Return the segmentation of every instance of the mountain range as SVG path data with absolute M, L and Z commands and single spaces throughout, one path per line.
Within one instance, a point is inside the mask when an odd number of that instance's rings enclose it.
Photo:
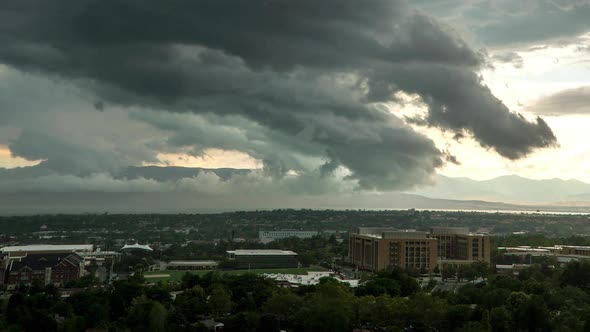
M 397 192 L 369 193 L 357 192 L 323 195 L 304 194 L 283 196 L 254 192 L 248 195 L 238 194 L 226 196 L 198 195 L 189 191 L 114 191 L 88 190 L 67 192 L 35 191 L 0 192 L 0 214 L 70 213 L 99 212 L 139 213 L 144 212 L 178 213 L 213 212 L 223 211 L 286 208 L 343 209 L 425 209 L 562 212 L 590 213 L 590 184 L 575 180 L 548 179 L 544 180 L 530 179 L 514 175 L 479 181 L 467 178 L 454 178 L 437 175 L 434 184 L 403 193 Z M 113 176 L 117 179 L 147 179 L 163 183 L 174 183 L 184 178 L 193 178 L 204 172 L 212 172 L 225 182 L 237 174 L 244 175 L 253 170 L 227 168 L 217 169 L 148 166 L 144 167 L 130 167 Z M 30 170 L 25 169 L 0 171 L 0 176 L 26 176 Z
M 515 175 L 504 176 L 482 181 L 473 180 L 468 178 L 453 178 L 440 175 L 436 177 L 434 186 L 426 186 L 413 191 L 410 193 L 435 198 L 442 198 L 456 200 L 478 200 L 516 204 L 567 205 L 590 205 L 590 184 L 578 180 L 544 179 L 540 180 L 526 178 Z

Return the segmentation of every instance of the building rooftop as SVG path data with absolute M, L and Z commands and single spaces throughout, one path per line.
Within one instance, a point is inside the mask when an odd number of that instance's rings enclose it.
M 121 250 L 128 250 L 137 249 L 142 250 L 153 251 L 153 249 L 148 245 L 141 245 L 137 243 L 131 245 L 127 245 L 127 244 L 122 247 Z
M 82 262 L 83 258 L 78 255 L 74 253 L 67 254 L 55 253 L 49 254 L 32 254 L 25 256 L 20 259 L 16 261 L 12 262 L 11 270 L 15 271 L 27 267 L 33 270 L 39 270 L 44 269 L 47 267 L 53 267 L 63 261 L 67 261 L 73 265 L 78 265 Z
M 219 264 L 215 261 L 187 261 L 175 260 L 167 263 L 168 266 L 216 266 Z
M 263 231 L 259 231 L 259 234 L 264 234 L 268 233 L 272 234 L 277 233 L 296 233 L 294 234 L 301 233 L 311 233 L 316 234 L 320 233 L 318 231 L 308 230 L 265 230 Z
M 11 246 L 0 248 L 0 251 L 4 253 L 25 252 L 36 252 L 34 251 L 43 252 L 58 251 L 85 252 L 83 251 L 90 252 L 94 250 L 94 246 L 92 245 L 81 244 L 77 245 L 62 245 L 40 244 L 35 245 Z
M 236 250 L 227 251 L 228 254 L 233 254 L 236 256 L 250 256 L 261 255 L 268 256 L 270 255 L 287 256 L 298 255 L 295 252 L 287 250 L 266 250 L 251 249 L 247 250 L 240 249 Z
M 399 229 L 388 227 L 360 227 L 358 230 L 358 234 L 363 236 L 375 238 L 380 239 L 415 239 L 419 238 L 421 239 L 428 238 L 428 233 L 421 231 L 417 231 L 413 229 Z
M 91 257 L 114 256 L 118 256 L 122 255 L 121 253 L 113 251 L 96 251 L 92 252 L 80 252 L 79 255 L 83 257 Z
M 536 248 L 524 247 L 498 247 L 498 250 L 514 251 L 525 252 L 549 252 L 549 250 L 547 249 Z
M 387 232 L 383 232 L 381 236 L 381 238 L 386 239 L 424 239 L 428 238 L 428 233 L 426 232 L 411 230 L 397 230 L 399 231 Z
M 357 231 L 357 234 L 362 235 L 379 235 L 384 232 L 392 232 L 399 231 L 399 229 L 392 227 L 359 227 Z

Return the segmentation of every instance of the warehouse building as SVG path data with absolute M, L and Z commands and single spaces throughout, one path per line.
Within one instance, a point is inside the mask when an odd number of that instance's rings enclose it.
M 227 251 L 228 257 L 229 260 L 234 262 L 237 269 L 256 269 L 279 268 L 295 268 L 299 267 L 299 263 L 297 259 L 297 253 L 286 250 L 257 250 L 254 249 L 250 250 L 235 250 Z
M 160 262 L 160 270 L 213 270 L 218 268 L 218 262 L 212 261 L 192 261 L 174 260 L 167 262 Z

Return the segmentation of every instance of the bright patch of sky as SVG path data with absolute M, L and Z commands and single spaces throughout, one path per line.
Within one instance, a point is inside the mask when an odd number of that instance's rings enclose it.
M 590 115 L 568 115 L 564 112 L 559 116 L 543 116 L 558 138 L 559 147 L 537 151 L 526 158 L 515 161 L 510 161 L 488 151 L 471 138 L 466 138 L 458 142 L 452 138 L 455 133 L 444 133 L 437 129 L 416 127 L 420 131 L 432 138 L 440 149 L 444 149 L 456 156 L 460 164 L 449 163 L 438 173 L 453 177 L 467 177 L 479 180 L 489 179 L 499 176 L 513 174 L 536 179 L 556 178 L 567 179 L 578 179 L 590 183 L 590 146 L 587 142 L 589 137 Z M 522 59 L 523 65 L 519 68 L 510 63 L 493 62 L 493 68 L 486 70 L 481 73 L 484 80 L 496 97 L 503 101 L 511 110 L 519 112 L 530 119 L 535 116 L 535 104 L 543 98 L 563 90 L 590 86 L 590 34 L 583 34 L 568 44 L 525 46 L 520 49 L 508 49 L 488 50 L 491 55 L 504 52 L 516 52 Z M 414 114 L 421 111 L 416 107 L 407 107 L 401 113 L 406 114 Z

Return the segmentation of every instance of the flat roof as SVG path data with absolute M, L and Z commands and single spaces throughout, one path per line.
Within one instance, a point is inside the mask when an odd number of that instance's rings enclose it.
M 254 255 L 268 256 L 275 255 L 280 256 L 280 255 L 284 256 L 288 256 L 297 255 L 295 252 L 287 250 L 269 250 L 265 249 L 257 250 L 259 249 L 254 249 L 246 250 L 240 249 L 238 250 L 233 250 L 227 251 L 227 253 L 236 255 L 237 256 L 256 256 Z
M 169 266 L 217 266 L 219 262 L 213 261 L 188 261 L 174 260 L 176 261 L 171 261 L 166 264 Z
M 96 251 L 92 252 L 83 252 L 79 254 L 82 256 L 118 256 L 122 255 L 121 253 L 113 251 Z
M 137 242 L 136 244 L 128 245 L 127 244 L 122 247 L 121 250 L 134 249 L 138 249 L 142 250 L 153 251 L 153 249 L 148 245 L 139 245 Z
M 435 238 L 429 238 L 427 232 L 422 231 L 418 231 L 411 229 L 401 230 L 397 229 L 390 231 L 383 231 L 380 233 L 356 233 L 355 235 L 362 237 L 368 238 L 383 239 L 388 239 L 393 240 L 397 239 L 401 240 L 405 240 L 426 239 L 435 240 Z
M 547 249 L 534 248 L 526 247 L 498 247 L 498 250 L 518 251 L 523 252 L 549 252 L 549 250 Z
M 35 245 L 11 246 L 4 247 L 0 249 L 3 253 L 21 252 L 44 251 L 93 251 L 95 246 L 86 244 L 72 245 L 62 245 L 40 244 Z

